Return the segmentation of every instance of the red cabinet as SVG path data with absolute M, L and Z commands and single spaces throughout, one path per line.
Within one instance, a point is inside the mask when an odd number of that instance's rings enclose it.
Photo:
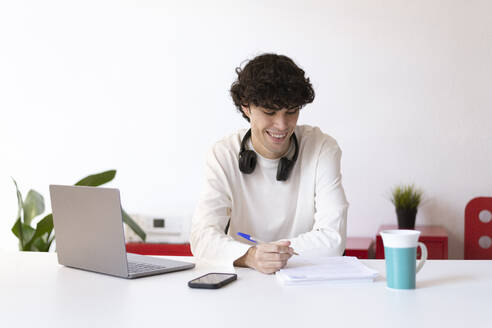
M 178 256 L 192 256 L 189 243 L 181 244 L 174 244 L 152 243 L 138 243 L 132 242 L 126 244 L 126 248 L 127 252 L 145 255 L 155 255 Z
M 368 259 L 373 258 L 373 253 L 372 249 L 373 243 L 373 239 L 368 237 L 347 237 L 345 255 L 348 256 L 354 256 L 360 259 Z
M 446 230 L 441 226 L 416 226 L 415 230 L 422 232 L 418 240 L 426 245 L 428 252 L 428 259 L 448 259 L 448 236 Z M 398 229 L 397 225 L 384 225 L 379 228 L 376 238 L 376 259 L 384 259 L 384 248 L 383 244 L 382 239 L 379 233 L 380 231 L 385 230 Z M 417 256 L 420 257 L 420 247 L 418 250 Z
M 126 245 L 127 252 L 145 255 L 155 255 L 178 256 L 192 256 L 189 243 L 181 244 L 150 243 L 128 242 Z M 361 259 L 367 259 L 372 257 L 371 248 L 373 241 L 371 238 L 365 237 L 348 237 L 346 244 L 346 256 L 355 256 Z

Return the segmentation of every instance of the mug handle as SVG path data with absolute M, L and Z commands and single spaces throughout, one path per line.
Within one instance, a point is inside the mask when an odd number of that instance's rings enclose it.
M 420 242 L 418 242 L 418 245 L 421 249 L 421 258 L 417 265 L 416 269 L 416 273 L 418 273 L 422 268 L 424 264 L 427 259 L 427 255 L 428 255 L 427 249 L 424 243 Z

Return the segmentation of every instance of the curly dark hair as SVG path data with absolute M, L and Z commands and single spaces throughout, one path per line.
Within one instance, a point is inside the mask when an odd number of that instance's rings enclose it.
M 242 110 L 241 105 L 247 107 L 251 104 L 268 109 L 276 110 L 300 108 L 309 103 L 313 102 L 315 93 L 309 78 L 305 77 L 305 72 L 300 68 L 288 56 L 267 53 L 258 56 L 248 62 L 242 70 L 241 67 L 236 67 L 237 79 L 231 86 L 230 93 L 236 107 L 242 114 L 249 123 L 249 119 Z

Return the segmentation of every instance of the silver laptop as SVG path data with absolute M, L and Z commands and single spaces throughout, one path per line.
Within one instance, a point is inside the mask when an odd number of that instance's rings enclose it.
M 50 192 L 58 258 L 59 263 L 66 266 L 120 277 L 127 278 L 134 278 L 165 273 L 193 268 L 195 264 L 184 262 L 164 259 L 130 253 L 126 253 L 120 197 L 119 189 L 94 187 L 50 185 Z

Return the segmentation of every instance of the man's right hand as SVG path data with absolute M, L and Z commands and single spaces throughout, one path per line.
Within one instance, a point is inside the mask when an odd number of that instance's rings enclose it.
M 233 264 L 240 266 L 247 266 L 265 274 L 275 273 L 286 265 L 289 258 L 293 255 L 294 251 L 290 246 L 290 241 L 278 241 L 276 242 L 259 244 L 250 248 L 244 256 L 236 260 Z

